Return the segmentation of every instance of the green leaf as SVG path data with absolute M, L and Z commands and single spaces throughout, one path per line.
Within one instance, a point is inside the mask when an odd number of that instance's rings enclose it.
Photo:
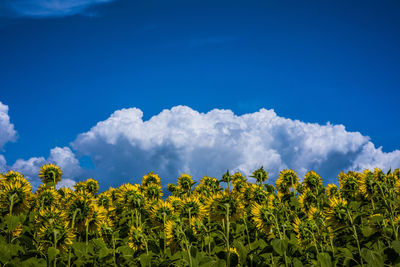
M 376 234 L 376 230 L 374 228 L 367 226 L 361 228 L 362 234 L 366 237 L 368 237 L 374 234 L 375 232 Z
M 148 255 L 145 253 L 144 253 L 140 255 L 139 258 L 139 259 L 141 266 L 150 266 L 151 264 L 151 258 L 152 258 L 150 254 Z
M 52 262 L 54 261 L 56 257 L 60 252 L 57 248 L 53 247 L 49 247 L 48 249 L 48 253 L 47 251 L 49 261 Z
M 331 256 L 327 253 L 320 253 L 317 255 L 317 259 L 319 266 L 324 267 L 333 267 L 332 261 L 331 260 Z
M 5 220 L 7 227 L 8 231 L 11 232 L 15 230 L 18 226 L 20 221 L 19 222 L 19 217 L 17 216 L 6 216 Z
M 391 244 L 393 249 L 400 255 L 400 241 L 398 240 L 396 240 L 391 243 L 393 244 Z
M 281 256 L 283 256 L 288 246 L 288 241 L 284 239 L 285 240 L 279 239 L 273 239 L 271 243 L 274 250 L 277 253 Z
M 378 267 L 383 267 L 384 265 L 383 257 L 382 256 L 379 252 L 370 250 L 365 248 L 362 248 L 361 251 L 361 255 L 364 260 L 371 266 Z
M 294 258 L 292 262 L 293 266 L 296 267 L 303 267 L 303 263 L 297 258 Z

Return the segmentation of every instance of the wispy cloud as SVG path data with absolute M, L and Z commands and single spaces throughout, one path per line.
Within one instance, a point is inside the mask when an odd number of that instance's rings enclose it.
M 3 5 L 3 9 L 6 8 L 10 11 L 10 15 L 29 17 L 35 18 L 56 17 L 62 17 L 74 15 L 79 14 L 84 14 L 89 15 L 94 13 L 88 12 L 88 8 L 95 5 L 102 4 L 114 1 L 115 0 L 5 0 L 2 5 Z

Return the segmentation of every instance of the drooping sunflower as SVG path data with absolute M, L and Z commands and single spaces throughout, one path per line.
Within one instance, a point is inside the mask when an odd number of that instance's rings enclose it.
M 303 249 L 307 248 L 312 242 L 314 240 L 313 235 L 313 230 L 311 226 L 310 228 L 310 221 L 308 220 L 301 220 L 296 216 L 294 219 L 293 225 L 293 229 L 296 235 L 299 246 Z
M 107 217 L 106 218 L 101 221 L 100 220 L 99 228 L 99 232 L 98 232 L 101 239 L 105 242 L 110 244 L 111 242 L 112 244 L 113 232 L 113 223 L 111 219 Z
M 135 226 L 131 226 L 129 233 L 129 240 L 128 244 L 135 252 L 145 248 L 146 244 L 146 240 L 144 231 L 143 230 L 140 226 L 136 227 Z
M 324 221 L 325 219 L 325 215 L 322 210 L 319 209 L 313 206 L 309 206 L 311 207 L 308 210 L 307 215 L 310 220 L 312 219 L 317 222 L 319 223 Z
M 254 187 L 253 186 L 252 195 L 252 200 L 259 204 L 261 204 L 265 202 L 268 198 L 269 193 L 266 191 L 264 189 L 262 185 L 258 185 Z
M 112 196 L 110 192 L 109 191 L 105 191 L 105 192 L 100 193 L 97 198 L 97 203 L 99 206 L 103 206 L 106 210 L 110 210 L 113 206 Z
M 204 176 L 200 181 L 200 183 L 198 187 L 196 187 L 197 190 L 195 191 L 201 191 L 206 192 L 206 195 L 210 195 L 218 192 L 222 190 L 222 189 L 218 180 L 219 179 L 213 178 L 215 177 Z M 205 189 L 203 190 L 199 190 L 199 188 Z
M 101 224 L 107 217 L 107 210 L 102 206 L 96 205 L 98 204 L 93 203 L 90 207 L 91 211 L 90 212 L 90 217 L 85 223 L 88 228 L 89 233 L 95 233 L 99 232 Z
M 268 174 L 263 168 L 263 166 L 258 169 L 254 171 L 250 177 L 255 178 L 258 183 L 261 184 L 267 180 L 268 178 Z
M 302 194 L 298 197 L 298 201 L 300 205 L 301 210 L 306 214 L 308 214 L 312 206 L 316 206 L 318 201 L 317 198 L 311 189 L 306 188 L 308 189 L 304 190 Z
M 190 175 L 184 173 L 179 176 L 178 179 L 178 189 L 179 187 L 182 191 L 186 192 L 190 191 L 195 183 Z
M 42 166 L 39 173 L 39 177 L 41 178 L 42 182 L 46 184 L 49 183 L 53 183 L 55 184 L 61 181 L 62 172 L 60 168 L 59 167 L 55 165 L 50 163 L 51 164 L 46 164 Z
M 73 228 L 77 229 L 80 232 L 84 232 L 86 229 L 86 223 L 91 220 L 92 215 L 93 211 L 92 204 L 93 206 L 93 199 L 91 194 L 85 191 L 75 191 L 73 196 L 70 201 L 69 205 L 67 207 L 67 214 L 70 224 L 74 223 Z
M 347 209 L 347 203 L 346 199 L 334 197 L 330 199 L 329 207 L 325 208 L 326 217 L 328 222 L 333 228 L 345 225 L 349 222 L 348 218 Z
M 232 175 L 232 180 L 233 190 L 241 193 L 244 191 L 247 185 L 247 181 L 244 175 L 243 175 L 239 172 L 237 172 Z
M 18 179 L 20 182 L 23 178 L 24 179 L 28 182 L 21 173 L 13 171 L 14 170 L 9 170 L 9 171 L 3 174 L 0 174 L 0 183 L 3 185 L 5 185 L 5 183 L 11 183 Z
M 59 208 L 53 206 L 49 206 L 38 211 L 35 216 L 35 223 L 38 228 L 50 224 L 61 224 L 66 222 L 67 220 L 67 215 L 64 211 L 59 209 Z
M 167 243 L 168 246 L 171 246 L 172 249 L 176 249 L 181 241 L 181 236 L 180 232 L 178 228 L 179 226 L 177 222 L 173 220 L 170 220 L 166 222 L 166 224 L 165 231 Z
M 136 209 L 140 209 L 144 207 L 145 203 L 145 198 L 138 185 L 134 184 L 135 185 L 129 184 L 123 184 L 123 185 L 119 187 L 117 194 L 117 203 L 127 210 L 132 211 Z
M 39 249 L 47 253 L 49 247 L 55 247 L 61 251 L 59 252 L 64 252 L 68 250 L 68 249 L 72 244 L 75 236 L 72 229 L 69 227 L 67 222 L 62 223 L 51 223 L 41 226 L 38 231 L 37 235 L 39 242 Z
M 313 171 L 310 171 L 306 173 L 303 181 L 303 185 L 304 189 L 308 189 L 314 192 L 317 191 L 318 191 L 318 189 L 322 187 L 322 178 L 317 173 Z
M 53 187 L 46 187 L 45 185 L 41 185 L 37 190 L 34 195 L 34 197 L 36 204 L 36 208 L 40 209 L 46 207 L 54 206 L 58 206 L 60 203 L 60 196 L 57 190 Z
M 374 171 L 373 175 L 376 181 L 378 182 L 385 183 L 386 181 L 386 176 L 384 172 L 379 168 L 375 168 Z
M 170 220 L 174 213 L 174 209 L 171 203 L 167 201 L 165 201 L 159 200 L 156 204 L 152 206 L 150 214 L 151 216 L 152 222 L 156 225 L 160 226 L 165 224 L 164 223 L 168 220 Z
M 93 195 L 96 195 L 97 194 L 99 189 L 99 185 L 98 181 L 91 178 L 90 178 L 86 180 L 86 190 Z
M 328 198 L 338 197 L 340 196 L 340 192 L 338 188 L 335 184 L 328 184 L 325 191 Z
M 31 194 L 32 188 L 30 184 L 26 184 L 20 181 L 20 179 L 16 179 L 12 182 L 6 183 L 3 188 L 3 189 L 0 193 L 0 206 L 2 210 L 10 215 L 18 215 L 29 209 L 30 205 Z
M 205 206 L 202 204 L 196 196 L 193 195 L 189 197 L 185 199 L 184 199 L 180 210 L 179 213 L 182 218 L 187 220 L 187 219 L 191 220 L 191 219 L 195 220 L 198 219 L 200 220 L 205 216 L 206 212 Z
M 207 201 L 207 206 L 206 210 L 209 215 L 211 220 L 219 222 L 227 217 L 225 216 L 228 215 L 230 221 L 235 221 L 243 217 L 245 213 L 243 202 L 239 194 L 232 192 L 231 193 L 224 191 L 223 193 L 219 193 L 215 194 L 212 198 Z
M 373 173 L 366 169 L 362 175 L 360 175 L 359 186 L 359 190 L 362 196 L 366 198 L 367 199 L 371 199 L 377 191 L 378 187 L 377 181 L 375 179 Z
M 338 177 L 340 188 L 341 195 L 347 199 L 351 200 L 355 199 L 359 190 L 359 180 L 361 180 L 361 174 L 356 172 L 350 171 L 346 173 L 342 172 L 341 172 Z
M 165 200 L 171 204 L 175 212 L 179 211 L 181 209 L 183 202 L 184 201 L 180 198 L 175 196 L 170 196 Z
M 161 181 L 160 177 L 156 174 L 152 172 L 148 172 L 150 173 L 144 175 L 142 179 L 142 185 L 143 187 L 147 187 L 151 185 L 156 185 L 161 186 Z
M 275 218 L 273 212 L 268 206 L 264 204 L 262 205 L 255 203 L 254 203 L 251 208 L 251 215 L 257 229 L 261 232 L 267 235 L 269 239 L 273 238 L 274 236 L 273 230 L 275 221 Z
M 156 201 L 160 199 L 162 199 L 161 198 L 163 194 L 161 186 L 154 184 L 152 184 L 148 186 L 143 188 L 142 190 L 147 199 L 152 201 Z
M 283 194 L 287 194 L 289 193 L 291 188 L 295 189 L 298 183 L 299 183 L 299 179 L 296 173 L 292 170 L 291 170 L 286 169 L 281 171 L 277 180 L 276 181 L 276 187 L 278 191 L 279 192 Z

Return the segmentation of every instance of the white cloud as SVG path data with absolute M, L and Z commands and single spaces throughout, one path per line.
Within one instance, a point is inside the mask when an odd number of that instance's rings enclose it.
M 0 173 L 4 173 L 6 170 L 6 161 L 3 155 L 0 154 Z
M 20 16 L 35 17 L 61 17 L 68 16 L 85 13 L 90 6 L 111 2 L 114 0 L 6 0 L 6 3 L 10 9 Z
M 177 176 L 182 172 L 187 172 L 197 178 L 207 174 L 219 177 L 227 169 L 241 171 L 248 175 L 255 169 L 263 165 L 269 172 L 272 181 L 284 167 L 296 170 L 301 175 L 312 168 L 329 180 L 334 181 L 339 171 L 352 168 L 357 169 L 379 165 L 381 168 L 399 167 L 400 159 L 400 151 L 385 153 L 373 146 L 368 137 L 356 132 L 348 132 L 343 125 L 307 123 L 280 117 L 272 110 L 262 109 L 258 112 L 237 116 L 230 110 L 213 110 L 207 113 L 200 113 L 185 106 L 177 106 L 170 110 L 166 110 L 146 121 L 142 120 L 142 111 L 136 108 L 117 110 L 106 120 L 99 123 L 87 132 L 79 135 L 72 145 L 79 156 L 84 155 L 90 156 L 96 168 L 90 174 L 106 186 L 119 184 L 128 180 L 138 182 L 143 174 L 152 171 L 159 173 L 166 182 L 175 182 Z
M 25 175 L 31 182 L 34 187 L 36 187 L 40 184 L 40 180 L 38 176 L 40 168 L 43 164 L 52 163 L 60 167 L 63 171 L 63 180 L 67 180 L 63 182 L 63 186 L 67 186 L 71 185 L 74 181 L 72 180 L 78 175 L 82 173 L 82 169 L 79 165 L 79 162 L 76 158 L 74 154 L 69 147 L 59 148 L 61 147 L 56 147 L 50 150 L 50 155 L 47 160 L 43 157 L 33 157 L 27 160 L 18 159 L 10 168 L 21 173 Z
M 11 142 L 16 141 L 17 137 L 17 133 L 14 129 L 14 125 L 10 122 L 10 118 L 8 114 L 8 106 L 3 104 L 4 103 L 0 102 L 0 149 L 2 149 L 7 142 Z

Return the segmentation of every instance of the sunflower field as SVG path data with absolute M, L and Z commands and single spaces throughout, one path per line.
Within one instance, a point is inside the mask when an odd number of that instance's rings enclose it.
M 0 175 L 0 266 L 232 266 L 400 266 L 400 242 L 399 237 L 400 215 L 400 169 L 385 173 L 377 168 L 372 171 L 339 173 L 338 178 L 339 188 L 334 184 L 323 185 L 321 177 L 312 170 L 300 179 L 293 170 L 282 170 L 274 185 L 267 182 L 268 174 L 262 167 L 251 174 L 255 183 L 249 182 L 243 174 L 226 172 L 220 179 L 204 176 L 197 184 L 188 174 L 182 174 L 175 184 L 167 184 L 168 192 L 163 192 L 160 177 L 152 172 L 144 175 L 140 184 L 127 183 L 100 193 L 98 181 L 90 179 L 76 183 L 73 189 L 56 187 L 62 176 L 61 168 L 47 163 L 40 170 L 41 185 L 33 193 L 31 185 L 23 175 L 12 170 Z

